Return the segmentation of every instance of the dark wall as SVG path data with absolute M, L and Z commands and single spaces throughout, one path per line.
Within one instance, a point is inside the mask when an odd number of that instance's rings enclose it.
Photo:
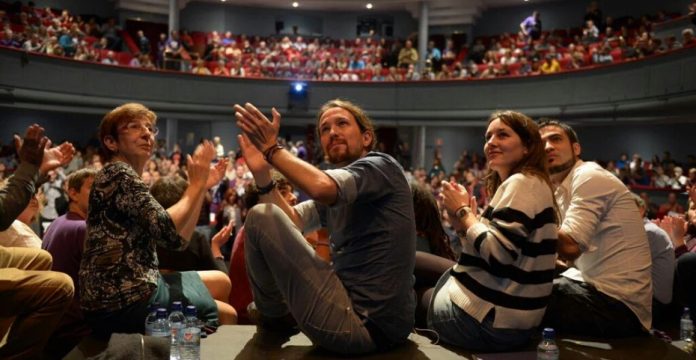
M 696 154 L 696 148 L 694 144 L 696 140 L 696 124 L 675 124 L 665 123 L 659 118 L 649 124 L 619 124 L 611 126 L 586 126 L 578 127 L 578 132 L 583 148 L 583 158 L 588 159 L 617 160 L 620 154 L 625 152 L 630 156 L 635 153 L 640 154 L 644 160 L 649 160 L 654 155 L 661 155 L 667 150 L 671 152 L 673 157 L 679 161 L 686 161 L 686 155 Z M 696 121 L 696 115 L 692 118 Z
M 72 14 L 87 15 L 96 15 L 100 17 L 115 17 L 116 13 L 113 1 L 99 0 L 86 1 L 82 0 L 34 0 L 35 6 L 42 8 L 48 6 L 54 9 L 68 9 Z M 22 2 L 26 4 L 26 0 Z
M 157 14 L 149 13 L 145 13 L 127 10 L 119 10 L 118 17 L 121 24 L 124 25 L 127 20 L 132 20 L 143 21 L 162 24 L 168 24 L 168 15 Z
M 516 33 L 519 29 L 519 24 L 536 9 L 540 11 L 543 29 L 569 28 L 581 26 L 586 8 L 590 1 L 586 0 L 568 0 L 564 1 L 555 1 L 536 4 L 529 4 L 500 8 L 494 8 L 484 11 L 474 27 L 474 36 L 499 34 L 505 32 Z M 660 10 L 685 14 L 689 3 L 687 0 L 640 1 L 629 0 L 599 0 L 600 8 L 605 16 L 611 16 L 615 18 L 626 16 L 639 17 L 646 14 L 655 14 Z
M 640 154 L 644 160 L 649 160 L 655 155 L 662 157 L 664 151 L 670 151 L 674 159 L 685 163 L 687 155 L 692 154 L 696 155 L 696 149 L 693 145 L 696 140 L 696 123 L 668 123 L 660 124 L 663 120 L 656 117 L 650 124 L 625 123 L 607 124 L 599 126 L 573 125 L 578 134 L 582 148 L 582 158 L 586 160 L 617 160 L 622 152 L 630 155 L 636 153 Z M 458 158 L 462 151 L 476 152 L 482 156 L 483 151 L 485 127 L 427 127 L 426 136 L 425 162 L 428 169 L 432 166 L 435 143 L 437 139 L 442 139 L 444 145 L 442 150 L 443 164 L 449 173 L 452 169 L 452 165 Z M 696 121 L 695 115 L 692 121 Z
M 685 163 L 687 155 L 696 154 L 696 148 L 692 145 L 696 140 L 696 125 L 692 123 L 668 123 L 660 124 L 663 120 L 656 117 L 651 123 L 645 124 L 627 123 L 607 124 L 599 126 L 574 125 L 582 146 L 582 158 L 586 160 L 617 160 L 622 152 L 630 155 L 636 153 L 640 154 L 644 160 L 650 160 L 654 154 L 662 157 L 664 151 L 670 151 L 674 159 Z M 443 164 L 449 173 L 452 169 L 452 165 L 458 158 L 462 151 L 475 152 L 482 156 L 483 152 L 485 127 L 426 127 L 425 164 L 427 168 L 431 168 L 436 140 L 441 139 L 444 145 L 442 150 Z M 692 121 L 696 121 L 695 115 Z
M 264 36 L 276 34 L 276 22 L 283 22 L 283 29 L 279 31 L 284 34 L 293 34 L 293 25 L 297 27 L 299 35 L 321 35 L 336 38 L 355 38 L 358 21 L 358 17 L 368 15 L 376 17 L 390 17 L 394 20 L 394 37 L 405 38 L 417 30 L 417 22 L 407 11 L 399 11 L 387 13 L 339 12 L 310 11 L 297 9 L 273 9 L 232 6 L 197 2 L 192 2 L 182 9 L 180 15 L 180 25 L 191 30 L 208 31 L 231 31 L 235 34 L 260 35 Z
M 0 118 L 0 125 L 2 129 L 0 133 L 0 142 L 6 144 L 10 142 L 14 133 L 24 134 L 28 126 L 34 123 L 41 125 L 46 130 L 46 134 L 55 144 L 66 140 L 78 143 L 82 146 L 86 145 L 92 138 L 96 138 L 97 131 L 99 123 L 103 115 L 72 114 L 61 112 L 53 112 L 29 110 L 25 109 L 3 108 Z

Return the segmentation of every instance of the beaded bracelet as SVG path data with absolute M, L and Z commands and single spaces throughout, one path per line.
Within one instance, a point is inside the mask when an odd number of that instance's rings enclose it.
M 267 148 L 263 153 L 264 158 L 270 165 L 273 156 L 276 152 L 284 148 L 283 147 L 283 146 L 277 143 Z
M 267 185 L 262 187 L 258 187 L 257 185 L 257 193 L 260 195 L 264 195 L 269 193 L 275 188 L 277 184 L 275 180 L 273 180 Z

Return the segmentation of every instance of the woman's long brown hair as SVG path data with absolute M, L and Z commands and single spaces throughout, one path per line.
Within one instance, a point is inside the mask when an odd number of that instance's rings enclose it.
M 511 128 L 520 138 L 523 144 L 527 149 L 527 153 L 519 163 L 510 171 L 510 175 L 521 173 L 538 177 L 545 182 L 548 186 L 553 198 L 553 188 L 548 171 L 548 162 L 545 150 L 544 143 L 541 138 L 538 126 L 532 119 L 521 113 L 509 110 L 494 112 L 489 118 L 488 124 L 497 119 Z M 502 180 L 496 171 L 489 169 L 486 178 L 486 187 L 490 196 L 494 195 L 498 188 L 502 184 Z M 560 219 L 557 205 L 554 199 L 553 204 L 556 216 L 556 223 Z

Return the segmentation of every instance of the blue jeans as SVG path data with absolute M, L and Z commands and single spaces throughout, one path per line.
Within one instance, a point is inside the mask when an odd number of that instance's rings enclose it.
M 278 207 L 272 204 L 259 204 L 249 211 L 245 224 L 245 259 L 254 300 L 257 309 L 266 317 L 281 317 L 291 313 L 297 322 L 301 331 L 317 345 L 334 352 L 345 354 L 361 354 L 376 351 L 376 346 L 362 320 L 352 309 L 352 302 L 346 290 L 331 265 L 318 257 L 289 217 Z
M 448 290 L 444 286 L 451 277 L 448 270 L 439 280 L 432 297 L 428 312 L 428 327 L 436 332 L 442 342 L 464 348 L 468 350 L 485 351 L 504 351 L 520 347 L 527 344 L 530 338 L 537 329 L 526 329 L 528 330 L 493 328 L 495 311 L 491 310 L 480 323 L 451 301 Z

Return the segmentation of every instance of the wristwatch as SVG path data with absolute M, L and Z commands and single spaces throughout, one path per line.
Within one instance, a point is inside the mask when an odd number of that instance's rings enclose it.
M 460 207 L 455 211 L 455 215 L 456 217 L 461 219 L 465 217 L 470 213 L 472 212 L 472 211 L 471 207 L 465 205 Z

